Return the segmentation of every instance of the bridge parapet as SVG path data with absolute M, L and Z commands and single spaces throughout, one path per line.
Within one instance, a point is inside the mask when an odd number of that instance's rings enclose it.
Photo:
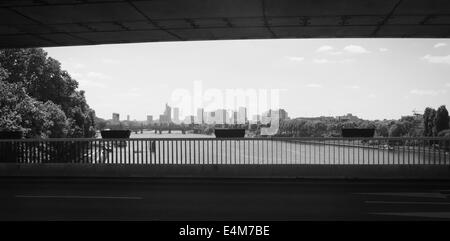
M 307 164 L 320 165 L 431 165 L 450 166 L 450 139 L 446 137 L 420 138 L 294 138 L 272 137 L 270 138 L 152 138 L 132 139 L 42 139 L 36 140 L 30 139 L 0 140 L 0 162 L 21 163 L 25 164 L 48 163 L 114 164 L 130 164 L 151 165 L 172 164 L 253 165 L 303 165 Z

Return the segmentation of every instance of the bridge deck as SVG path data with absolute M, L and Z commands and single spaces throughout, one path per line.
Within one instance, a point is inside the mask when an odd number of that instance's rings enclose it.
M 97 44 L 141 42 L 211 40 L 242 39 L 312 38 L 399 37 L 421 37 L 448 38 L 450 34 L 450 2 L 445 0 L 330 0 L 312 1 L 282 0 L 211 0 L 207 1 L 199 0 L 186 1 L 180 0 L 161 1 L 139 0 L 124 1 L 120 0 L 102 1 L 98 0 L 82 1 L 18 1 L 8 0 L 0 2 L 0 48 L 43 46 L 90 45 Z

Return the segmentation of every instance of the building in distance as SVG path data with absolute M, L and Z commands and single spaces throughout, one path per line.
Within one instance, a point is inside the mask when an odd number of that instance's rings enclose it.
M 112 120 L 113 124 L 118 124 L 120 121 L 120 114 L 118 113 L 112 113 Z
M 195 122 L 197 124 L 204 124 L 206 122 L 205 119 L 205 113 L 203 108 L 198 108 L 197 110 L 197 114 Z
M 151 115 L 147 115 L 147 118 L 146 123 L 149 124 L 153 124 L 153 116 Z
M 346 114 L 348 115 L 340 116 L 335 117 L 340 121 L 358 121 L 359 119 L 358 117 L 353 115 L 350 113 Z
M 232 113 L 229 121 L 229 124 L 238 124 L 238 113 L 239 112 L 235 111 L 230 112 Z
M 215 124 L 216 120 L 215 119 L 215 114 L 217 114 L 213 111 L 209 112 L 205 112 L 205 123 L 210 125 Z
M 160 115 L 159 119 L 159 123 L 164 124 L 168 124 L 172 122 L 171 115 L 171 107 L 166 103 L 165 109 L 163 114 L 161 115 Z
M 257 123 L 261 121 L 261 115 L 255 114 L 257 115 L 253 115 L 252 117 L 252 121 L 253 123 Z
M 195 122 L 195 117 L 192 115 L 188 115 L 190 116 L 186 116 L 183 122 L 183 123 L 188 125 L 196 123 Z
M 215 111 L 215 124 L 217 124 L 221 125 L 226 124 L 227 120 L 226 122 L 227 116 L 227 111 L 224 109 L 219 109 Z
M 243 107 L 239 107 L 238 111 L 237 116 L 236 124 L 246 124 L 247 122 L 247 108 Z
M 179 116 L 181 114 L 179 113 L 180 111 L 178 107 L 174 107 L 173 110 L 173 121 L 175 124 L 179 124 L 180 122 Z

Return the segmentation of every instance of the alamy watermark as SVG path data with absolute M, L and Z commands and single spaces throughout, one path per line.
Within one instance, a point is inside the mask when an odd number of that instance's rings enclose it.
M 283 89 L 274 88 L 270 89 L 254 88 L 246 88 L 248 89 L 238 88 L 233 89 L 231 88 L 224 89 L 212 88 L 203 88 L 203 81 L 194 81 L 192 90 L 180 88 L 176 89 L 172 92 L 171 99 L 172 105 L 179 107 L 185 114 L 190 113 L 195 115 L 196 111 L 200 108 L 211 111 L 220 109 L 229 110 L 234 110 L 239 111 L 240 106 L 246 108 L 247 115 L 255 115 L 260 114 L 270 109 L 275 110 L 280 108 L 280 100 Z

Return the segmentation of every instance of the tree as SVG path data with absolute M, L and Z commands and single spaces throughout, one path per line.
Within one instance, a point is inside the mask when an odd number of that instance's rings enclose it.
M 449 129 L 449 115 L 444 104 L 437 109 L 436 114 L 434 118 L 434 123 L 435 133 L 437 134 L 442 131 L 448 129 Z
M 25 120 L 37 126 L 31 132 L 41 136 L 46 136 L 49 132 L 51 136 L 57 136 L 66 135 L 69 137 L 91 137 L 95 136 L 95 112 L 89 108 L 84 95 L 84 91 L 80 91 L 76 90 L 78 86 L 77 81 L 71 78 L 67 71 L 62 70 L 59 62 L 51 57 L 47 57 L 47 53 L 41 48 L 32 48 L 28 49 L 10 49 L 0 50 L 0 66 L 4 68 L 0 73 L 0 78 L 8 84 L 16 85 L 16 87 L 11 86 L 16 92 L 16 94 L 20 94 L 23 98 L 17 103 L 13 101 L 16 105 L 23 106 L 29 115 Z M 57 118 L 56 122 L 43 124 L 39 121 L 45 120 L 45 116 L 52 118 Z M 30 112 L 33 105 L 38 109 L 34 112 Z M 11 122 L 24 124 L 25 123 L 12 119 Z M 38 118 L 37 113 L 44 116 L 43 119 Z M 22 88 L 23 92 L 19 93 L 17 88 Z M 51 131 L 46 133 L 38 133 L 38 131 Z M 23 97 L 25 93 L 29 97 Z M 29 128 L 26 126 L 20 126 L 23 128 Z M 19 105 L 20 101 L 25 102 Z M 15 115 L 12 111 L 10 114 Z
M 447 129 L 440 132 L 439 132 L 438 136 L 441 137 L 446 138 L 444 139 L 439 141 L 439 147 L 447 151 L 450 151 L 450 129 Z
M 19 108 L 17 108 L 19 103 L 23 101 L 31 102 L 31 98 L 26 98 L 28 97 L 24 91 L 16 84 L 12 84 L 3 82 L 0 76 L 0 130 L 23 131 L 24 129 L 21 124 L 23 120 Z M 2 70 L 0 66 L 0 73 Z
M 56 105 L 50 101 L 43 103 L 32 98 L 31 98 L 19 84 L 9 83 L 0 80 L 0 130 L 21 131 L 28 137 L 65 137 L 67 133 L 67 121 L 64 112 Z
M 67 119 L 65 113 L 61 110 L 59 106 L 50 101 L 45 102 L 41 107 L 44 114 L 44 119 L 43 130 L 45 137 L 53 138 L 57 138 L 66 137 L 68 132 L 68 124 Z
M 376 124 L 376 131 L 378 136 L 384 137 L 388 137 L 389 135 L 389 127 L 388 123 L 382 122 L 380 122 Z
M 109 123 L 105 120 L 101 118 L 97 117 L 95 117 L 95 127 L 97 130 L 101 130 L 106 129 L 106 128 L 108 124 Z
M 436 110 L 432 109 L 434 108 L 427 107 L 425 110 L 423 117 L 424 123 L 424 135 L 427 136 L 433 136 L 434 122 L 435 117 L 436 113 Z
M 400 123 L 396 123 L 390 127 L 389 130 L 389 137 L 400 137 L 405 134 L 405 130 L 404 126 Z

